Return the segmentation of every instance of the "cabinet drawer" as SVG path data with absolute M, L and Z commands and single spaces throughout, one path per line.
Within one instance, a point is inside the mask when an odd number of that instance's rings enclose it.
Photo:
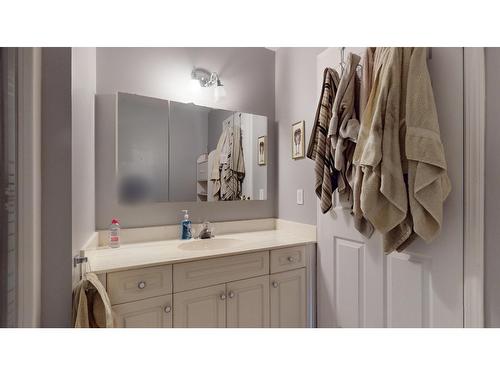
M 109 273 L 107 279 L 107 289 L 109 296 L 111 305 L 140 300 L 147 298 L 159 296 L 172 293 L 172 265 L 150 267 Z
M 267 251 L 255 253 L 238 255 L 205 260 L 176 264 L 173 267 L 174 292 L 178 292 L 202 287 L 212 285 L 268 274 L 269 272 L 269 253 Z
M 281 272 L 294 269 L 301 268 L 306 266 L 305 259 L 305 246 L 295 246 L 271 251 L 271 258 L 270 262 L 271 266 L 271 273 Z

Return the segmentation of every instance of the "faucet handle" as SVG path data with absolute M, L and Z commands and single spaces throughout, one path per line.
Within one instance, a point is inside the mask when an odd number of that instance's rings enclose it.
M 210 225 L 210 223 L 207 224 L 209 224 L 209 228 L 208 228 L 210 235 L 211 238 L 215 237 L 215 227 L 214 225 Z
M 205 239 L 214 237 L 214 231 L 215 231 L 214 227 L 210 225 L 210 222 L 206 221 L 205 221 L 201 224 L 200 225 L 200 230 L 198 236 L 198 238 Z

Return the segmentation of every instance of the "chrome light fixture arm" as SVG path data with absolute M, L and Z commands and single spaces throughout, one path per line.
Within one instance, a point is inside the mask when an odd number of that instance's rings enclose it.
M 218 74 L 215 72 L 209 72 L 208 70 L 201 68 L 193 68 L 192 72 L 191 73 L 191 78 L 199 81 L 201 87 L 209 87 L 216 86 L 220 81 Z

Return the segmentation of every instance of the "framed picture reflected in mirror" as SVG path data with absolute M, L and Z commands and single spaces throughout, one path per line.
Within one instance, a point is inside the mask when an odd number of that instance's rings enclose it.
M 266 146 L 267 148 L 266 141 L 267 137 L 265 136 L 261 136 L 259 137 L 258 138 L 258 165 L 266 165 Z

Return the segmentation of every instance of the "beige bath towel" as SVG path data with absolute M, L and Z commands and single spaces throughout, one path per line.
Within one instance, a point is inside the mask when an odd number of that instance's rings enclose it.
M 409 202 L 413 221 L 414 231 L 427 242 L 431 241 L 439 232 L 442 225 L 443 215 L 443 203 L 451 190 L 451 186 L 447 171 L 444 149 L 441 141 L 436 107 L 427 65 L 426 48 L 414 48 L 411 56 L 408 74 L 406 106 L 406 154 L 408 161 Z
M 376 50 L 374 61 L 374 83 L 362 122 L 354 162 L 362 166 L 363 175 L 360 198 L 360 206 L 363 212 L 383 234 L 383 248 L 387 252 L 404 250 L 418 235 L 428 242 L 435 238 L 442 224 L 443 202 L 450 191 L 450 182 L 446 172 L 446 162 L 443 148 L 440 138 L 437 114 L 427 64 L 425 48 L 382 48 Z M 371 122 L 366 118 L 371 115 Z
M 338 187 L 339 201 L 342 207 L 352 209 L 352 189 L 354 182 L 354 172 L 352 164 L 352 156 L 355 148 L 360 126 L 355 107 L 356 99 L 356 89 L 358 78 L 356 71 L 361 58 L 357 55 L 349 53 L 346 66 L 341 78 L 339 84 L 332 108 L 332 117 L 329 124 L 328 133 L 328 138 L 331 148 L 331 152 L 334 156 L 334 167 L 339 172 Z
M 328 127 L 332 116 L 332 108 L 339 82 L 339 77 L 337 71 L 327 67 L 324 71 L 322 90 L 316 113 L 307 153 L 307 157 L 315 161 L 315 190 L 316 194 L 320 200 L 320 206 L 322 213 L 328 212 L 332 206 L 332 196 L 333 192 L 337 187 L 338 172 L 334 169 L 334 161 L 330 146 L 327 142 Z
M 401 114 L 400 115 L 401 97 L 402 50 L 397 48 L 377 48 L 374 58 L 374 78 L 372 90 L 363 116 L 360 133 L 354 156 L 354 162 L 363 167 L 363 173 L 360 200 L 360 205 L 364 216 L 384 235 L 405 221 L 408 210 L 407 190 L 403 175 L 400 146 Z M 386 251 L 393 250 L 406 241 L 411 235 L 411 228 L 404 224 L 403 228 L 397 229 L 399 235 L 392 235 L 393 243 L 386 244 Z
M 408 193 L 408 163 L 405 150 L 406 124 L 406 108 L 407 88 L 408 74 L 411 54 L 414 48 L 406 47 L 404 48 L 399 48 L 401 55 L 401 73 L 400 116 L 399 140 L 401 159 L 401 165 L 405 182 L 407 195 Z M 383 235 L 383 247 L 385 252 L 389 253 L 393 251 L 402 251 L 408 247 L 416 238 L 416 234 L 413 230 L 413 222 L 411 213 L 408 207 L 405 219 L 395 227 Z
M 108 296 L 104 287 L 98 279 L 96 275 L 92 273 L 87 273 L 83 279 L 74 287 L 72 296 L 73 302 L 72 323 L 75 328 L 113 328 L 113 318 L 111 306 Z
M 374 230 L 373 226 L 363 215 L 360 204 L 361 191 L 363 174 L 362 167 L 353 163 L 354 172 L 353 193 L 353 206 L 352 211 L 354 222 L 354 227 L 362 234 L 366 237 L 370 238 Z M 359 119 L 362 120 L 364 111 L 367 104 L 373 83 L 374 48 L 366 48 L 362 61 L 362 75 L 359 99 Z

